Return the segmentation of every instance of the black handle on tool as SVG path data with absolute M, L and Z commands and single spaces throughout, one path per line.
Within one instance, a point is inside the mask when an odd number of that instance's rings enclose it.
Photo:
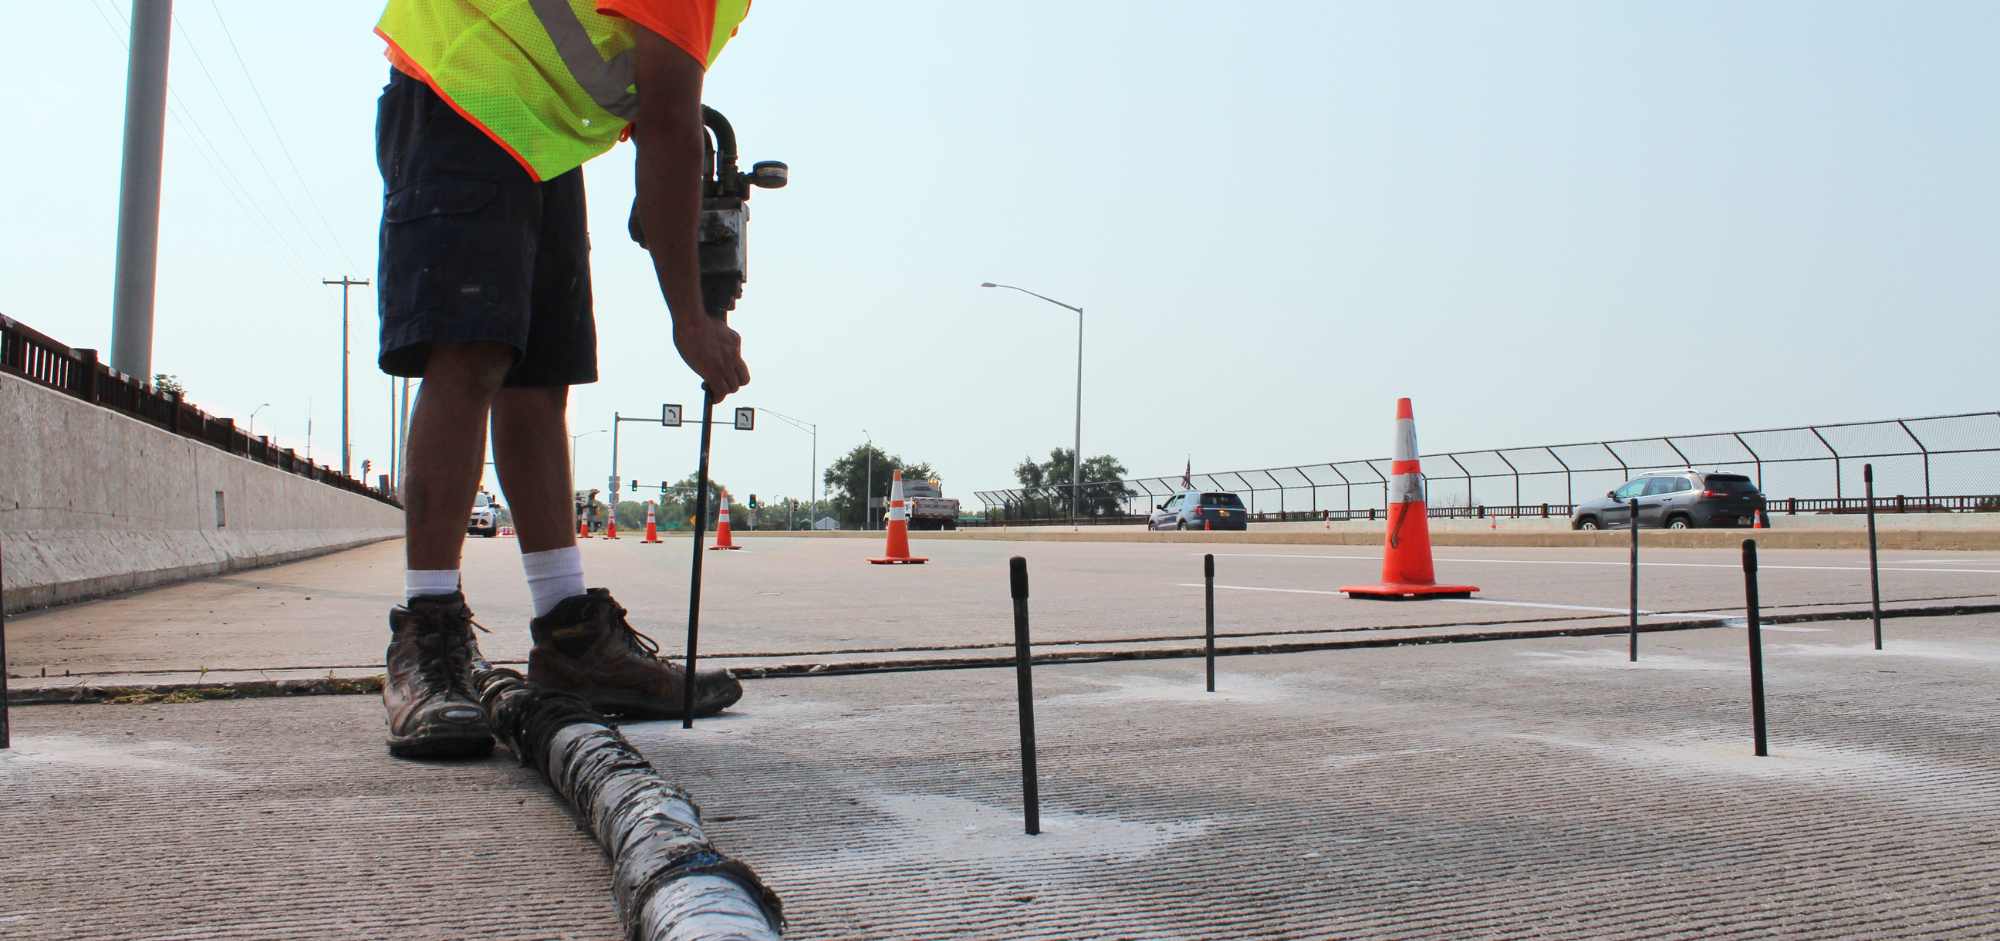
M 1214 558 L 1213 554 L 1204 554 L 1205 627 L 1206 692 L 1215 692 L 1215 647 Z

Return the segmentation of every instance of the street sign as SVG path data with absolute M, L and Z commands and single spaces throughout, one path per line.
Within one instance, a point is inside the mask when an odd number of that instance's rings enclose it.
M 750 407 L 740 407 L 735 410 L 735 418 L 734 425 L 737 430 L 749 431 L 754 429 L 755 417 L 755 409 Z
M 661 422 L 664 427 L 679 427 L 682 423 L 682 406 L 678 404 L 663 404 Z

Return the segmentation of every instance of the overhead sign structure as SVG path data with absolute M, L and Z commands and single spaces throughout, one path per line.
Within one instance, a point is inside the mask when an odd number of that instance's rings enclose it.
M 679 427 L 682 423 L 682 406 L 678 404 L 663 404 L 662 411 L 661 424 L 666 427 Z
M 734 427 L 738 430 L 749 431 L 754 430 L 755 418 L 755 409 L 751 407 L 740 407 L 735 410 Z

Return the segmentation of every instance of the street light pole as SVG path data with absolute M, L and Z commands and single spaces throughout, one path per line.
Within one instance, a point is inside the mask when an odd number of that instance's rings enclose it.
M 873 459 L 872 435 L 864 428 L 864 435 L 868 438 L 865 447 L 867 462 L 867 468 L 864 478 L 866 493 L 864 503 L 864 531 L 872 531 L 872 469 Z
M 817 500 L 816 496 L 819 476 L 816 453 L 817 445 L 817 431 L 816 424 L 792 417 L 763 406 L 762 412 L 786 422 L 799 430 L 807 431 L 811 434 L 812 443 L 810 473 L 808 494 L 811 502 L 811 510 L 809 516 L 809 526 L 816 520 Z
M 134 3 L 130 23 L 126 98 L 113 289 L 111 368 L 149 384 L 154 380 L 151 363 L 163 155 L 172 13 L 172 0 L 146 0 Z
M 248 434 L 250 438 L 255 438 L 254 427 L 254 423 L 257 415 L 263 408 L 267 407 L 271 404 L 267 402 L 261 404 L 254 409 L 248 417 Z
M 580 438 L 591 434 L 602 433 L 604 429 L 595 430 L 581 433 L 571 434 L 572 444 L 571 483 L 573 491 L 575 488 L 577 453 L 577 444 Z
M 1078 528 L 1078 518 L 1080 510 L 1080 476 L 1083 459 L 1080 446 L 1082 377 L 1083 365 L 1083 331 L 1084 309 L 1017 286 L 992 282 L 982 282 L 980 286 L 984 288 L 1005 288 L 1029 295 L 1077 313 L 1078 321 L 1076 402 L 1072 462 L 1071 517 L 1073 530 Z
M 349 396 L 349 288 L 356 286 L 370 286 L 368 279 L 353 279 L 343 275 L 339 280 L 323 279 L 323 284 L 342 286 L 341 349 L 341 374 L 342 394 L 341 398 L 342 476 L 350 476 L 350 463 L 351 443 L 348 418 Z

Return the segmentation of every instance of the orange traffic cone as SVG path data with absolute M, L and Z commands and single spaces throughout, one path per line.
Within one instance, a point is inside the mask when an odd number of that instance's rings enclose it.
M 1767 524 L 1767 514 L 1760 508 L 1753 511 L 1753 529 L 1765 529 L 1769 528 Z
M 603 537 L 607 539 L 618 539 L 615 512 L 607 514 L 607 520 Z
M 647 510 L 643 544 L 656 544 L 661 542 L 658 536 L 656 521 L 653 504 L 649 501 L 646 505 Z
M 720 514 L 718 525 L 716 543 L 708 547 L 711 551 L 718 550 L 738 550 L 743 548 L 734 544 L 732 540 L 729 506 L 729 499 L 726 492 L 722 492 Z
M 868 559 L 871 564 L 921 564 L 927 562 L 927 558 L 911 556 L 909 547 L 907 513 L 903 492 L 902 475 L 899 469 L 893 472 L 890 500 L 890 511 L 884 557 Z
M 1397 403 L 1397 432 L 1390 484 L 1390 502 L 1381 585 L 1343 586 L 1339 589 L 1351 598 L 1387 599 L 1394 600 L 1437 597 L 1467 597 L 1480 589 L 1471 585 L 1436 585 L 1428 528 L 1426 504 L 1418 455 L 1411 399 L 1401 397 Z
M 578 530 L 577 535 L 579 539 L 591 539 L 587 519 L 580 518 L 578 522 Z

